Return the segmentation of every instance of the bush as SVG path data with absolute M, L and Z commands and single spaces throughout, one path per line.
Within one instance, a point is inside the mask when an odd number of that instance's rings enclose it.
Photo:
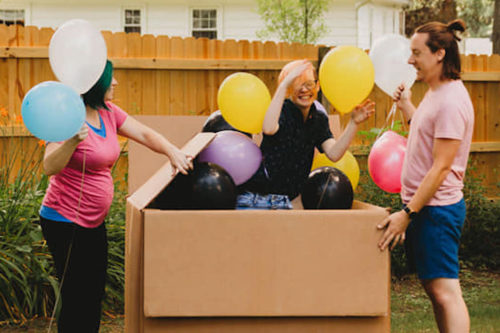
M 467 214 L 462 233 L 459 256 L 463 266 L 474 269 L 487 269 L 496 270 L 500 269 L 500 201 L 489 200 L 486 196 L 483 184 L 484 177 L 478 175 L 473 161 L 469 161 L 463 189 L 467 210 Z M 401 209 L 401 202 L 399 194 L 392 194 L 384 192 L 374 183 L 366 170 L 362 170 L 356 198 L 363 201 L 382 207 L 389 207 L 394 211 Z M 410 272 L 404 253 L 404 246 L 398 246 L 391 252 L 391 267 L 393 275 L 400 277 Z M 378 133 L 387 129 L 373 129 L 369 131 L 360 131 L 360 135 L 364 138 L 364 144 L 370 149 Z M 401 123 L 397 121 L 393 129 L 401 134 L 406 135 L 402 130 Z
M 483 185 L 484 176 L 478 174 L 474 162 L 469 161 L 469 165 L 463 191 L 467 209 L 467 213 L 462 235 L 460 250 L 460 257 L 464 265 L 470 268 L 500 270 L 500 201 L 488 199 L 485 194 L 485 189 Z M 500 184 L 496 184 L 498 189 L 500 189 Z
M 33 139 L 18 137 L 4 132 L 0 140 L 0 323 L 22 323 L 33 317 L 51 317 L 59 287 L 53 262 L 39 225 L 38 212 L 48 184 L 48 178 L 41 174 L 41 163 L 43 155 L 42 143 L 37 144 Z M 107 224 L 109 247 L 108 276 L 103 310 L 123 313 L 124 269 L 125 201 L 126 194 L 120 182 L 115 182 L 115 197 L 108 215 Z M 3 128 L 0 121 L 0 131 L 10 130 L 7 126 Z
M 103 307 L 104 311 L 110 311 L 116 313 L 124 313 L 124 287 L 125 277 L 124 273 L 125 227 L 125 210 L 126 192 L 121 188 L 125 188 L 120 181 L 115 181 L 115 196 L 106 220 L 106 224 L 108 240 L 108 265 L 105 297 Z
M 34 316 L 45 316 L 50 315 L 54 297 L 57 292 L 57 282 L 54 276 L 55 272 L 46 248 L 41 231 L 41 227 L 33 222 L 38 219 L 38 212 L 47 184 L 47 177 L 40 176 L 40 164 L 42 153 L 39 146 L 22 139 L 15 140 L 11 137 L 5 135 L 0 143 L 1 152 L 0 157 L 0 321 L 21 322 Z

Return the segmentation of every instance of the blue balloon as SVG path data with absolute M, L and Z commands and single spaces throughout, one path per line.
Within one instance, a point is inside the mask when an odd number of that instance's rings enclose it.
M 51 81 L 47 81 L 39 84 L 30 89 L 23 99 L 22 106 L 22 113 L 23 121 L 28 130 L 35 136 L 40 139 L 50 142 L 64 141 L 74 136 L 84 124 L 86 116 L 86 110 L 82 99 L 78 93 L 70 87 L 58 82 Z

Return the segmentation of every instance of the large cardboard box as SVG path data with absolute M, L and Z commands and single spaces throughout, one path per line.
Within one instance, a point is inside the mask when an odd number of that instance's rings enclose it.
M 352 210 L 302 210 L 296 200 L 294 210 L 284 211 L 219 210 L 213 211 L 169 211 L 148 208 L 149 203 L 172 181 L 172 167 L 165 159 L 132 142 L 129 149 L 129 172 L 130 196 L 127 201 L 125 307 L 125 332 L 370 332 L 390 332 L 390 267 L 388 251 L 380 252 L 376 245 L 381 234 L 375 227 L 388 213 L 382 208 L 355 201 Z M 185 151 L 195 156 L 213 139 L 214 134 L 206 133 L 198 134 L 206 117 L 184 116 L 141 116 L 139 120 L 156 129 Z

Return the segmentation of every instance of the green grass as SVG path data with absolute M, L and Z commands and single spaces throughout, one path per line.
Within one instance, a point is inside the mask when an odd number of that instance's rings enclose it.
M 391 307 L 392 332 L 402 333 L 429 332 L 438 332 L 430 303 L 418 280 L 412 276 L 406 276 L 401 279 L 394 280 L 392 284 Z M 461 279 L 464 295 L 471 317 L 471 332 L 484 333 L 500 332 L 500 273 L 481 272 L 465 270 L 461 275 Z M 0 326 L 0 331 L 8 333 L 17 333 L 24 332 L 39 333 L 46 332 L 49 324 L 48 319 L 39 319 L 32 320 L 22 326 Z M 101 327 L 101 333 L 113 333 L 124 332 L 124 316 L 114 316 L 104 315 Z M 55 327 L 51 332 L 56 332 Z
M 500 332 L 500 273 L 475 272 L 466 270 L 460 276 L 465 301 L 468 307 L 471 320 L 471 332 L 483 333 L 484 332 Z M 437 332 L 437 327 L 435 323 L 431 304 L 419 282 L 415 277 L 406 276 L 402 279 L 393 283 L 392 288 L 391 300 L 392 314 L 391 320 L 392 332 L 402 332 L 406 333 L 417 332 Z

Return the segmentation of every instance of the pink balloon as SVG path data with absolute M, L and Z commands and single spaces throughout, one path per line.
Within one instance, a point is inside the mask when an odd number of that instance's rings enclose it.
M 391 193 L 399 193 L 401 190 L 401 176 L 404 158 L 406 150 L 407 139 L 404 137 L 392 131 L 387 131 L 380 136 L 372 146 L 368 159 L 368 169 L 371 177 L 375 184 L 385 191 Z
M 251 178 L 258 169 L 262 160 L 262 155 L 260 149 L 250 138 L 243 134 L 235 131 L 225 130 L 219 132 L 211 143 L 199 154 L 198 161 L 203 162 L 212 162 L 224 168 L 232 177 L 236 185 L 242 184 Z

